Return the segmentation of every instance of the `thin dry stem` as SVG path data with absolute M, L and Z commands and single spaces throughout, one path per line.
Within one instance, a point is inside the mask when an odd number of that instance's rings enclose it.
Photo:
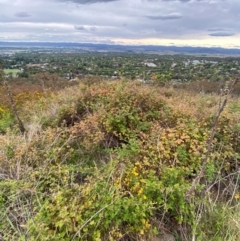
M 230 85 L 229 88 L 226 89 L 226 95 L 223 101 L 220 100 L 219 108 L 218 108 L 212 128 L 210 137 L 207 143 L 206 142 L 207 147 L 207 151 L 203 160 L 203 162 L 200 170 L 195 179 L 193 180 L 191 188 L 190 188 L 185 197 L 189 201 L 193 195 L 197 187 L 197 186 L 204 175 L 207 163 L 209 159 L 210 154 L 211 154 L 214 137 L 216 133 L 216 128 L 217 130 L 218 123 L 220 116 L 224 109 L 233 90 L 235 85 L 239 79 L 240 78 L 236 78 Z

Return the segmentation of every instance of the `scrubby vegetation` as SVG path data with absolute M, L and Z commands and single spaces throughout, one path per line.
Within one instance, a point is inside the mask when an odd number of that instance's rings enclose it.
M 6 103 L 0 110 L 0 184 L 0 239 L 5 240 L 53 241 L 66 240 L 101 240 L 105 241 L 122 240 L 157 240 L 167 233 L 173 235 L 177 241 L 196 240 L 200 241 L 237 240 L 240 234 L 239 202 L 240 194 L 239 180 L 240 142 L 240 100 L 236 96 L 229 100 L 219 118 L 211 145 L 209 150 L 209 139 L 213 130 L 216 113 L 226 97 L 222 95 L 197 94 L 192 92 L 142 84 L 138 82 L 120 81 L 103 81 L 98 80 L 94 82 L 82 81 L 77 85 L 56 91 L 43 91 L 35 97 L 28 96 L 17 104 L 18 112 L 26 130 L 24 135 L 18 132 L 15 119 Z M 208 153 L 207 160 L 203 176 L 190 194 L 193 184 L 201 169 Z

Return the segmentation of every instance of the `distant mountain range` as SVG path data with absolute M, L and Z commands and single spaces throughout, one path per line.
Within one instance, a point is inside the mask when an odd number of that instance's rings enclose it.
M 240 55 L 240 49 L 235 48 L 229 49 L 217 47 L 201 47 L 181 46 L 183 47 L 177 46 L 169 46 L 147 45 L 124 45 L 106 44 L 84 43 L 79 43 L 57 42 L 0 42 L 0 48 L 4 48 L 8 47 L 13 48 L 53 48 L 72 49 L 76 48 L 77 49 L 81 49 L 87 51 L 94 51 L 99 52 L 103 51 L 110 52 L 149 52 L 154 53 L 152 52 L 160 53 L 165 54 L 163 53 L 182 54 L 199 54 L 222 55 Z

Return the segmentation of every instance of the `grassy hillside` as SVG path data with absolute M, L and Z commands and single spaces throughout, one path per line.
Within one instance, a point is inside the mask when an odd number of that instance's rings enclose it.
M 27 131 L 24 135 L 18 133 L 16 122 L 6 104 L 0 107 L 0 196 L 0 240 L 57 241 L 62 240 L 105 241 L 163 240 L 167 233 L 179 241 L 196 240 L 200 241 L 211 240 L 238 240 L 240 233 L 239 203 L 240 193 L 239 179 L 240 143 L 240 99 L 236 97 L 228 100 L 227 104 L 220 116 L 217 125 L 214 125 L 215 117 L 225 96 L 190 93 L 182 90 L 143 85 L 139 83 L 123 81 L 113 82 L 98 81 L 94 83 L 82 82 L 75 86 L 52 92 L 48 91 L 22 99 L 17 105 L 18 111 Z M 204 176 L 193 185 L 205 161 Z M 213 140 L 209 144 L 209 139 L 216 126 Z

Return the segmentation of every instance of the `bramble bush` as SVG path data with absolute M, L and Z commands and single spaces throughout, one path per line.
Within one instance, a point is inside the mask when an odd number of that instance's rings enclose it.
M 219 120 L 204 175 L 190 199 L 185 198 L 199 172 L 207 152 L 207 143 L 213 127 L 215 113 L 219 105 L 217 96 L 191 94 L 184 91 L 144 85 L 134 82 L 121 81 L 117 82 L 92 81 L 44 95 L 34 101 L 26 99 L 19 107 L 19 113 L 27 128 L 27 133 L 23 136 L 11 130 L 0 136 L 0 237 L 4 240 L 97 240 L 111 241 L 116 240 L 151 240 L 151 237 L 160 237 L 165 233 L 171 233 L 178 240 L 186 241 L 195 238 L 199 240 L 237 240 L 239 233 L 239 218 L 235 214 L 239 207 L 239 151 L 240 131 L 238 127 L 239 119 L 238 99 L 231 99 Z
M 6 108 L 2 108 L 0 105 L 0 133 L 4 133 L 6 132 L 8 128 L 12 128 L 14 126 L 15 122 L 14 118 L 11 112 L 11 111 Z

